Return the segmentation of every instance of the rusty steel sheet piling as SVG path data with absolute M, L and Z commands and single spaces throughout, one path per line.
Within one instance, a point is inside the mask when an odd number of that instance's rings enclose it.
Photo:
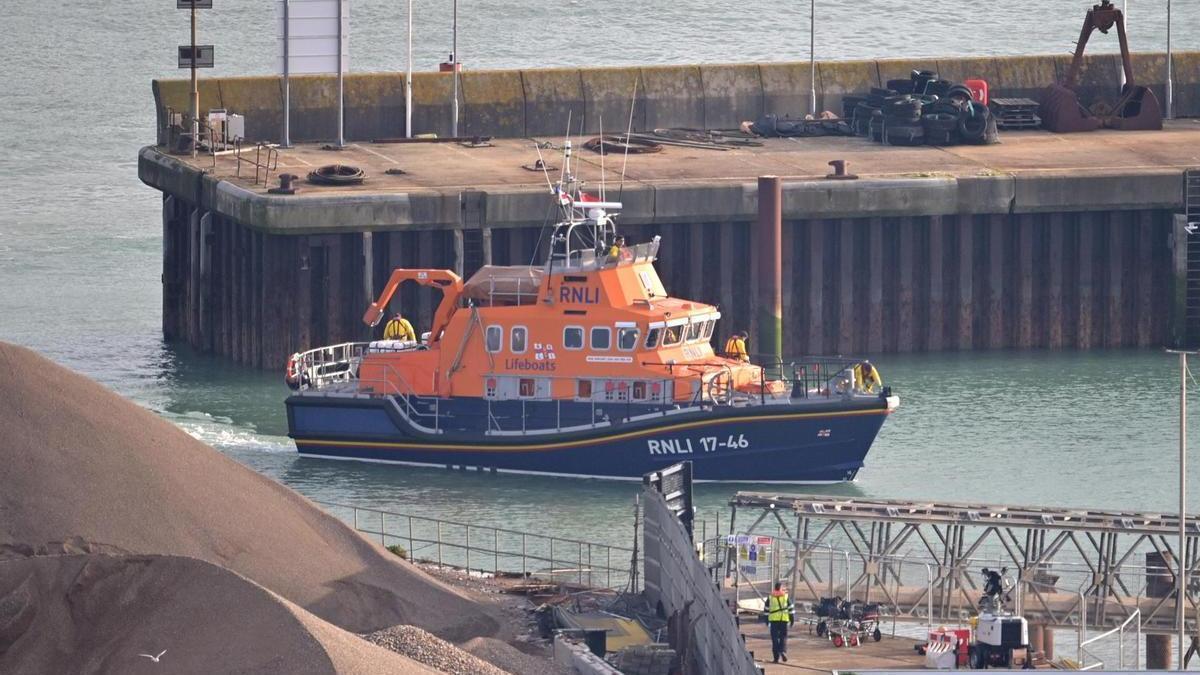
M 758 180 L 758 216 L 755 229 L 755 249 L 757 253 L 756 272 L 758 282 L 756 304 L 757 309 L 756 331 L 753 337 L 758 344 L 751 349 L 762 356 L 764 363 L 778 363 L 782 357 L 783 349 L 782 283 L 782 180 L 777 176 L 760 176 Z

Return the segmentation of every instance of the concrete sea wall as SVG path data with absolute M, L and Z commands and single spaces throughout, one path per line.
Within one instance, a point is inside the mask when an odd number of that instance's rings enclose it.
M 1175 284 L 1174 214 L 1166 208 L 1132 210 L 786 219 L 783 224 L 783 280 L 784 354 L 836 354 L 1022 348 L 1148 347 L 1172 342 Z M 545 233 L 537 226 L 490 228 L 477 254 L 463 247 L 461 230 L 423 228 L 386 231 L 284 235 L 251 228 L 215 211 L 197 210 L 180 197 L 164 201 L 163 335 L 256 367 L 279 368 L 292 351 L 368 337 L 359 317 L 395 266 L 472 270 L 480 264 L 527 264 Z M 750 223 L 730 220 L 659 225 L 625 224 L 621 230 L 638 242 L 660 233 L 671 244 L 662 248 L 658 267 L 666 285 L 675 294 L 719 305 L 724 316 L 721 334 L 752 325 L 756 300 Z M 434 292 L 408 285 L 401 289 L 398 302 L 424 331 L 437 301 Z
M 666 127 L 730 128 L 766 113 L 799 116 L 809 113 L 810 67 L 807 62 L 757 64 L 711 64 L 634 67 L 464 71 L 460 80 L 460 136 L 520 137 L 564 134 L 569 112 L 574 133 L 596 133 L 602 125 L 611 131 L 625 128 L 633 101 L 635 131 Z M 840 112 L 842 96 L 870 91 L 917 68 L 935 70 L 945 79 L 981 78 L 988 81 L 993 96 L 1035 97 L 1047 85 L 1066 76 L 1070 55 L 928 59 L 901 59 L 818 62 L 816 70 L 817 109 Z M 405 86 L 403 73 L 349 74 L 345 79 L 345 137 L 354 142 L 405 135 Z M 280 76 L 205 78 L 200 83 L 201 110 L 221 107 L 246 116 L 247 139 L 278 141 L 282 130 L 283 88 Z M 293 141 L 329 140 L 336 136 L 336 79 L 332 76 L 297 76 L 291 78 L 291 137 Z M 452 74 L 420 71 L 413 79 L 413 132 L 450 135 Z M 1200 117 L 1200 51 L 1173 54 L 1175 108 L 1177 117 Z M 1082 103 L 1115 98 L 1121 62 L 1117 54 L 1088 55 L 1079 88 Z M 153 81 L 160 144 L 163 140 L 168 110 L 189 111 L 190 82 L 180 79 Z M 1167 58 L 1164 53 L 1138 53 L 1133 58 L 1135 77 L 1163 100 Z

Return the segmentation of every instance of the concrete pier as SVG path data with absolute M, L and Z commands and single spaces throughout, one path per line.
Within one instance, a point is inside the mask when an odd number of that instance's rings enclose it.
M 672 147 L 651 155 L 630 155 L 625 183 L 615 191 L 625 205 L 617 225 L 634 244 L 662 234 L 659 270 L 669 291 L 719 305 L 724 316 L 716 344 L 737 328 L 754 328 L 762 287 L 749 268 L 761 253 L 753 233 L 759 199 L 757 176 L 778 175 L 782 180 L 780 242 L 782 350 L 785 355 L 1023 348 L 1149 347 L 1170 344 L 1181 334 L 1187 297 L 1187 236 L 1175 216 L 1182 206 L 1182 171 L 1199 162 L 1200 123 L 1192 119 L 1170 122 L 1163 132 L 1002 133 L 1000 146 L 889 148 L 855 138 L 780 139 L 728 152 Z M 393 266 L 445 267 L 470 274 L 481 264 L 524 264 L 545 258 L 543 231 L 551 202 L 543 174 L 522 169 L 538 158 L 533 142 L 560 143 L 558 126 L 532 120 L 608 110 L 640 81 L 634 128 L 723 125 L 792 104 L 778 78 L 792 63 L 743 67 L 701 66 L 669 88 L 664 77 L 682 74 L 686 67 L 555 71 L 500 71 L 464 74 L 466 128 L 499 136 L 489 147 L 369 142 L 387 134 L 403 97 L 390 75 L 368 76 L 348 89 L 348 149 L 334 153 L 312 143 L 281 151 L 276 171 L 304 175 L 317 165 L 336 163 L 359 165 L 369 176 L 361 187 L 321 187 L 302 182 L 295 196 L 270 195 L 233 156 L 179 158 L 151 145 L 139 154 L 140 179 L 163 193 L 163 335 L 256 367 L 278 368 L 296 349 L 368 337 L 358 318 Z M 948 74 L 991 68 L 993 95 L 1031 95 L 1056 66 L 1031 59 L 938 61 L 935 65 Z M 252 135 L 269 138 L 276 117 L 247 92 L 267 92 L 276 78 L 238 78 L 204 83 L 201 97 L 261 118 L 247 123 Z M 930 64 L 880 61 L 822 65 L 822 107 L 834 107 L 842 95 L 878 85 L 882 72 Z M 394 302 L 427 331 L 433 300 L 427 290 L 405 287 Z M 1200 115 L 1200 81 L 1176 82 L 1181 109 Z M 719 77 L 748 77 L 755 74 L 745 96 L 717 97 Z M 594 187 L 601 179 L 599 156 L 580 150 L 581 174 Z M 825 181 L 831 159 L 846 159 L 859 180 Z M 160 114 L 171 104 L 175 82 L 154 84 Z M 311 139 L 320 125 L 293 119 L 293 137 Z M 610 198 L 621 179 L 619 162 L 603 167 Z M 427 73 L 414 87 L 415 105 L 434 111 L 433 97 L 417 96 Z M 318 96 L 297 114 L 318 116 Z M 499 100 L 523 91 L 520 106 Z M 1200 63 L 1200 55 L 1181 55 L 1181 63 Z M 520 87 L 504 85 L 517 72 Z M 554 150 L 541 151 L 556 166 Z

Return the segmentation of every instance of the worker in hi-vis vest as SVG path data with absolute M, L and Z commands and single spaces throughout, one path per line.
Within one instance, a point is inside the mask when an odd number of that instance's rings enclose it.
M 868 393 L 872 393 L 882 386 L 882 380 L 877 370 L 869 360 L 865 360 L 853 367 L 855 379 L 863 391 Z
M 749 356 L 747 351 L 746 342 L 749 334 L 745 331 L 735 332 L 727 341 L 724 350 L 724 356 L 743 362 L 749 362 Z
M 766 600 L 764 609 L 770 630 L 773 658 L 773 662 L 777 663 L 782 659 L 785 663 L 788 659 L 786 652 L 788 628 L 792 621 L 793 607 L 787 592 L 782 589 L 782 582 L 775 582 L 773 590 Z
M 388 340 L 416 341 L 416 336 L 413 328 L 410 322 L 397 312 L 387 323 L 384 330 L 383 339 Z

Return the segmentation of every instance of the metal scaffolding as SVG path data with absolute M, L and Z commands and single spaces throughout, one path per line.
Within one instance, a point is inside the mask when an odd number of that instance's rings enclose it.
M 883 604 L 895 617 L 931 623 L 960 621 L 975 613 L 981 592 L 976 582 L 981 567 L 1006 567 L 1016 583 L 1012 593 L 1015 607 L 1035 625 L 1091 629 L 1119 626 L 1138 614 L 1144 631 L 1163 635 L 1177 631 L 1175 565 L 1179 528 L 1179 514 L 830 497 L 825 495 L 780 495 L 740 492 L 731 501 L 730 533 L 770 533 L 789 545 L 774 573 L 793 588 L 793 597 L 804 602 L 835 594 Z M 1197 576 L 1199 529 L 1190 515 L 1185 560 L 1187 630 L 1194 634 L 1200 607 L 1200 580 Z M 834 583 L 834 551 L 844 558 L 842 583 Z M 733 585 L 738 585 L 737 562 L 727 558 L 724 568 Z M 749 513 L 753 519 L 749 527 L 738 527 L 737 520 Z

